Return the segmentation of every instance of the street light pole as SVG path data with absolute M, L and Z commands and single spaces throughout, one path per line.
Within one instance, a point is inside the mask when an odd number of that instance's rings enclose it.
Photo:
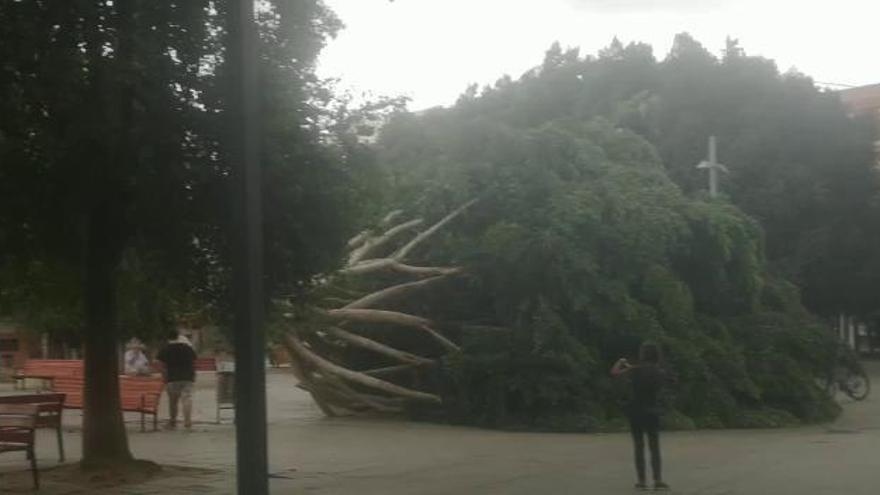
M 234 201 L 233 261 L 234 335 L 236 375 L 235 388 L 237 469 L 238 493 L 242 495 L 268 495 L 268 468 L 265 372 L 265 339 L 263 323 L 262 209 L 261 172 L 259 142 L 259 109 L 257 71 L 258 55 L 253 0 L 238 0 L 229 4 L 228 21 L 229 38 L 228 54 L 233 82 L 228 109 L 233 167 Z
M 703 161 L 697 165 L 697 169 L 708 169 L 709 173 L 709 192 L 711 198 L 716 198 L 719 191 L 719 172 L 729 173 L 727 167 L 717 161 L 717 151 L 716 138 L 714 135 L 709 137 L 708 148 L 708 159 Z

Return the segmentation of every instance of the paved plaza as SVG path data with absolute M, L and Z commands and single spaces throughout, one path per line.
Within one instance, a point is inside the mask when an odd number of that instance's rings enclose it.
M 268 377 L 269 421 L 272 492 L 277 494 L 404 495 L 481 494 L 547 495 L 632 493 L 631 453 L 628 434 L 543 434 L 503 432 L 386 420 L 326 419 L 284 370 L 272 370 Z M 677 494 L 734 495 L 840 494 L 875 495 L 880 477 L 880 398 L 871 397 L 863 403 L 844 401 L 844 415 L 833 424 L 778 430 L 672 432 L 662 437 L 667 477 Z M 166 475 L 141 485 L 93 491 L 102 494 L 234 493 L 234 429 L 232 423 L 214 424 L 214 378 L 212 373 L 200 373 L 197 392 L 196 425 L 193 431 L 139 432 L 137 415 L 129 415 L 131 447 L 137 457 L 176 467 Z M 47 471 L 43 493 L 78 493 L 50 475 L 57 459 L 51 431 L 41 431 L 37 450 L 41 464 Z M 72 462 L 80 450 L 79 412 L 67 412 L 65 437 Z M 24 470 L 23 456 L 7 454 L 0 456 L 0 474 Z M 868 363 L 876 384 L 880 377 L 880 365 Z M 0 392 L 11 392 L 5 384 Z

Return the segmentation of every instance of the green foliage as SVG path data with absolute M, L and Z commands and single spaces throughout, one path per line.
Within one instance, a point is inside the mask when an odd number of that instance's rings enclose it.
M 591 397 L 585 392 L 590 388 L 591 376 L 598 372 L 596 358 L 592 351 L 572 337 L 558 315 L 543 302 L 538 307 L 527 313 L 514 332 L 501 338 L 472 337 L 465 340 L 465 353 L 450 358 L 448 365 L 451 370 L 451 389 L 457 391 L 448 400 L 449 413 L 455 421 L 507 428 L 527 428 L 552 431 L 589 430 L 595 429 L 599 423 L 598 397 Z
M 691 111 L 710 100 L 699 77 L 719 63 L 706 53 L 696 53 L 692 42 L 682 36 L 668 61 L 657 65 L 644 45 L 614 46 L 595 59 L 552 48 L 544 64 L 517 81 L 505 80 L 482 94 L 467 93 L 454 108 L 396 117 L 383 131 L 379 153 L 394 181 L 392 204 L 416 204 L 423 214 L 435 217 L 474 197 L 480 202 L 448 232 L 438 238 L 419 255 L 429 264 L 465 264 L 471 277 L 446 307 L 432 300 L 433 318 L 451 320 L 469 319 L 509 329 L 509 333 L 464 333 L 464 353 L 445 363 L 449 382 L 443 388 L 454 421 L 499 427 L 561 430 L 612 429 L 620 412 L 621 386 L 606 373 L 612 362 L 623 355 L 635 360 L 638 343 L 648 339 L 660 342 L 676 378 L 666 399 L 669 425 L 676 428 L 776 426 L 832 418 L 838 409 L 818 388 L 814 379 L 823 375 L 833 338 L 801 307 L 797 290 L 770 272 L 764 256 L 765 235 L 760 225 L 735 205 L 735 198 L 712 200 L 701 194 L 686 195 L 664 155 L 666 149 L 656 134 L 666 127 L 652 127 L 650 106 L 668 104 L 667 96 L 644 84 L 668 84 L 671 77 L 692 88 L 699 103 L 687 103 Z M 694 148 L 704 149 L 705 135 L 694 136 Z
M 600 117 L 640 135 L 652 143 L 669 178 L 688 194 L 697 194 L 706 188 L 706 176 L 694 166 L 706 157 L 707 136 L 718 135 L 720 160 L 732 171 L 722 179 L 722 190 L 731 203 L 759 222 L 765 234 L 766 253 L 774 271 L 801 286 L 808 308 L 825 316 L 841 312 L 865 314 L 878 307 L 880 237 L 874 227 L 880 218 L 876 203 L 878 186 L 873 147 L 875 132 L 869 119 L 851 119 L 835 93 L 817 88 L 809 77 L 793 72 L 780 74 L 772 60 L 747 55 L 735 40 L 729 40 L 723 57 L 717 58 L 687 34 L 679 34 L 668 57 L 657 62 L 649 46 L 635 43 L 624 46 L 616 40 L 596 56 L 581 57 L 576 50 L 562 50 L 557 43 L 547 53 L 544 63 L 515 81 L 504 77 L 496 85 L 462 98 L 450 112 L 462 116 L 455 123 L 441 123 L 437 112 L 422 119 L 441 143 L 452 131 L 474 137 L 474 144 L 459 151 L 474 158 L 493 151 L 489 148 L 467 153 L 478 144 L 490 147 L 495 143 L 479 127 L 497 129 L 500 123 L 515 129 L 536 129 L 549 123 L 589 122 Z M 716 263 L 751 263 L 750 250 L 714 257 L 729 248 L 727 239 L 714 237 L 719 244 L 707 243 L 703 247 L 717 251 L 707 254 Z M 710 268 L 705 284 L 758 284 L 760 280 L 725 280 L 719 265 Z M 448 161 L 461 162 L 461 156 L 450 156 L 449 150 L 434 143 L 425 145 Z M 707 219 L 703 235 L 716 236 L 721 216 Z M 418 174 L 424 164 L 435 178 L 441 163 L 428 161 L 407 170 Z M 754 305 L 754 290 L 750 298 L 735 301 L 741 305 Z M 391 151 L 390 159 L 396 162 L 399 151 Z M 609 143 L 604 143 L 606 153 L 613 154 Z M 703 301 L 699 304 L 720 304 L 716 301 Z M 626 157 L 612 156 L 619 163 Z M 727 235 L 742 235 L 730 230 Z
M 110 211 L 112 220 L 100 237 L 109 243 L 105 259 L 117 276 L 118 320 L 123 336 L 134 333 L 144 337 L 161 333 L 179 314 L 198 311 L 221 323 L 228 321 L 230 264 L 231 211 L 228 113 L 232 72 L 227 55 L 227 14 L 230 2 L 6 2 L 0 9 L 0 201 L 0 313 L 26 320 L 37 330 L 59 327 L 75 335 L 84 327 L 81 304 L 90 225 L 99 212 Z M 386 100 L 358 109 L 334 97 L 329 86 L 313 74 L 319 49 L 342 25 L 320 0 L 268 1 L 259 10 L 262 141 L 266 286 L 268 295 L 300 291 L 313 275 L 333 268 L 339 258 L 345 238 L 372 210 L 366 207 L 374 196 L 379 171 L 371 152 L 355 135 L 400 103 Z
M 58 335 L 70 334 L 74 339 L 79 336 L 83 321 L 81 292 L 77 291 L 80 275 L 77 271 L 64 266 L 51 266 L 44 262 L 35 260 L 8 265 L 0 273 L 0 314 L 10 315 L 21 321 L 25 322 L 28 329 Z

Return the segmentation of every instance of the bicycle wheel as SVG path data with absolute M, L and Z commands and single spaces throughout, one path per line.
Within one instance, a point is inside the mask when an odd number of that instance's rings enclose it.
M 860 401 L 865 399 L 870 394 L 870 382 L 866 375 L 853 373 L 849 375 L 846 380 L 844 390 L 848 396 L 855 400 Z

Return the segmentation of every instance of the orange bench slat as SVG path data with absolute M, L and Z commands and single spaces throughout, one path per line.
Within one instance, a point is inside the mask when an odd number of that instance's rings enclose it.
M 119 376 L 120 394 L 120 404 L 123 411 L 136 412 L 148 412 L 153 413 L 157 412 L 164 385 L 160 378 L 139 377 Z M 83 404 L 84 386 L 84 378 L 62 377 L 55 377 L 53 381 L 53 391 L 66 394 L 64 408 L 82 408 Z

